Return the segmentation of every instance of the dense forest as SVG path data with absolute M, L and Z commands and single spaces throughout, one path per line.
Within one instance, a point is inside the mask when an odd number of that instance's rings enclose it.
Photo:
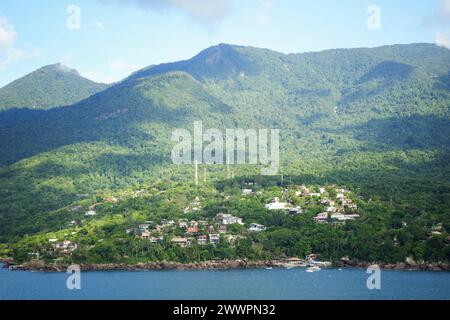
M 13 82 L 0 89 L 0 112 L 3 111 L 18 108 L 24 108 L 41 110 L 42 109 L 49 109 L 55 107 L 71 105 L 89 97 L 90 96 L 105 89 L 107 85 L 93 82 L 80 76 L 78 72 L 61 64 L 56 64 L 43 67 Z
M 450 51 L 430 44 L 410 44 L 367 49 L 328 50 L 323 52 L 288 55 L 264 49 L 226 45 L 209 48 L 190 60 L 148 67 L 76 104 L 41 111 L 31 104 L 27 108 L 6 110 L 0 113 L 0 241 L 4 252 L 13 253 L 20 259 L 35 251 L 34 244 L 48 238 L 47 234 L 63 229 L 75 218 L 66 209 L 79 201 L 92 202 L 98 194 L 113 194 L 161 184 L 168 187 L 168 193 L 191 199 L 194 194 L 237 192 L 242 188 L 238 177 L 256 178 L 265 192 L 278 184 L 269 177 L 259 177 L 256 166 L 233 166 L 235 180 L 226 180 L 226 171 L 219 167 L 209 168 L 207 184 L 201 187 L 192 186 L 193 167 L 171 165 L 171 134 L 176 127 L 192 130 L 193 121 L 203 121 L 205 128 L 272 128 L 281 130 L 281 172 L 290 185 L 340 185 L 352 190 L 360 200 L 361 219 L 338 227 L 314 224 L 310 215 L 318 213 L 313 209 L 303 215 L 283 218 L 263 210 L 266 199 L 253 199 L 244 204 L 237 195 L 233 203 L 221 205 L 219 200 L 199 214 L 208 216 L 227 210 L 246 218 L 254 212 L 256 221 L 267 225 L 266 232 L 249 236 L 233 248 L 217 246 L 204 248 L 198 253 L 196 247 L 167 250 L 170 243 L 153 246 L 131 237 L 123 240 L 123 228 L 131 217 L 136 220 L 178 217 L 180 209 L 169 195 L 167 200 L 156 195 L 125 201 L 103 211 L 82 227 L 92 248 L 87 252 L 75 251 L 72 258 L 100 261 L 123 259 L 126 246 L 144 246 L 142 255 L 135 254 L 136 259 L 176 259 L 247 256 L 255 259 L 270 255 L 302 255 L 315 252 L 334 259 L 345 255 L 366 260 L 402 261 L 409 256 L 419 260 L 436 261 L 449 260 L 450 174 Z M 67 104 L 49 97 L 46 106 Z M 7 109 L 6 105 L 0 98 L 0 110 Z M 95 236 L 105 240 L 94 244 Z

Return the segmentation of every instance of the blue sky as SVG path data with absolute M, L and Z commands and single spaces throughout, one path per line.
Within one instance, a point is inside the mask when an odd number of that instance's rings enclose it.
M 399 43 L 434 42 L 450 48 L 450 0 L 316 0 L 312 1 L 292 0 L 73 0 L 42 0 L 38 1 L 20 0 L 1 0 L 0 5 L 0 87 L 44 65 L 60 62 L 78 70 L 82 75 L 97 81 L 106 82 L 118 81 L 139 68 L 154 64 L 190 58 L 205 48 L 220 43 L 240 44 L 268 48 L 286 53 L 325 50 L 331 48 L 370 47 Z M 68 14 L 68 9 L 72 4 L 80 9 L 80 29 L 69 29 L 68 22 L 78 21 L 72 11 Z M 368 21 L 380 21 L 380 29 L 368 29 Z M 377 13 L 367 9 L 374 4 L 380 11 L 379 20 Z

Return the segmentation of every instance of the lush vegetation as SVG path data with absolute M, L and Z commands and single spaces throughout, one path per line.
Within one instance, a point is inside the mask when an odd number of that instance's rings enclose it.
M 336 199 L 335 186 L 328 186 L 323 196 L 296 196 L 299 186 L 291 185 L 280 187 L 280 182 L 266 180 L 264 185 L 257 184 L 251 187 L 255 192 L 250 195 L 241 195 L 241 188 L 246 187 L 243 179 L 214 184 L 207 183 L 197 187 L 192 184 L 167 182 L 149 186 L 144 189 L 123 191 L 113 197 L 109 194 L 98 194 L 91 198 L 51 213 L 52 219 L 63 229 L 25 237 L 5 248 L 19 261 L 26 261 L 37 258 L 49 262 L 64 262 L 93 263 L 120 262 L 135 263 L 149 261 L 195 262 L 215 259 L 268 259 L 297 256 L 302 257 L 313 252 L 319 253 L 323 260 L 336 260 L 345 256 L 370 261 L 400 262 L 409 257 L 419 261 L 445 261 L 450 252 L 446 238 L 450 228 L 450 219 L 445 220 L 443 225 L 435 223 L 433 218 L 418 220 L 411 214 L 406 216 L 398 206 L 372 199 L 364 199 L 350 192 L 352 200 L 359 205 L 356 211 L 360 216 L 357 220 L 340 223 L 317 224 L 312 218 L 325 209 L 320 199 Z M 228 213 L 242 218 L 245 225 L 229 225 L 219 244 L 199 246 L 195 243 L 185 248 L 171 242 L 174 237 L 185 236 L 186 230 L 178 226 L 178 221 L 207 220 L 212 226 L 218 213 Z M 147 222 L 153 225 L 169 219 L 176 221 L 174 226 L 158 231 L 152 231 L 153 235 L 161 238 L 155 243 L 141 238 L 138 230 L 126 234 L 126 230 L 136 230 L 139 225 Z M 281 211 L 269 211 L 263 206 L 275 197 L 302 207 L 303 213 L 291 215 Z M 50 239 L 68 240 L 77 245 L 77 249 L 64 252 L 56 249 Z M 263 224 L 267 229 L 263 232 L 251 232 L 246 229 L 252 223 Z M 197 198 L 202 210 L 188 212 L 183 211 Z M 86 217 L 84 213 L 94 208 L 96 216 Z M 196 235 L 208 235 L 206 228 L 200 228 Z M 237 239 L 233 242 L 226 241 L 227 235 L 234 235 Z
M 205 128 L 281 128 L 282 171 L 288 183 L 331 184 L 344 185 L 362 197 L 365 220 L 357 224 L 350 223 L 343 228 L 315 225 L 307 215 L 291 218 L 246 243 L 253 250 L 248 257 L 260 257 L 268 252 L 301 255 L 310 249 L 332 258 L 347 254 L 361 259 L 402 260 L 408 255 L 427 260 L 449 260 L 448 226 L 450 195 L 450 89 L 448 80 L 450 72 L 450 50 L 427 44 L 392 46 L 370 49 L 332 50 L 316 53 L 286 55 L 268 50 L 224 45 L 214 47 L 187 61 L 148 68 L 76 105 L 38 112 L 26 109 L 2 112 L 0 118 L 0 242 L 21 243 L 23 236 L 40 237 L 63 228 L 73 217 L 62 209 L 77 201 L 91 201 L 92 194 L 138 188 L 160 181 L 190 181 L 194 168 L 170 165 L 171 133 L 176 128 L 192 128 L 194 121 L 202 120 Z M 128 219 L 127 207 L 115 208 L 111 215 L 105 214 L 97 223 L 122 225 L 122 219 Z M 115 256 L 124 251 L 115 239 L 124 230 L 102 235 Z M 210 168 L 209 183 L 227 184 L 225 169 Z M 259 171 L 253 166 L 235 166 L 235 177 L 254 175 Z M 255 200 L 254 207 L 235 207 L 244 215 L 262 204 Z M 442 235 L 430 237 L 431 229 L 442 223 Z M 208 249 L 208 256 L 219 255 L 216 247 Z M 196 188 L 188 188 L 184 197 L 190 197 Z M 146 206 L 159 208 L 157 199 Z M 394 235 L 400 242 L 400 246 L 393 246 Z M 211 189 L 222 193 L 220 186 Z M 233 248 L 233 256 L 241 251 Z M 260 211 L 260 220 L 267 214 Z
M 15 81 L 0 89 L 0 112 L 15 108 L 26 108 L 38 110 L 46 109 L 74 104 L 100 91 L 104 90 L 107 86 L 103 84 L 96 83 L 80 76 L 77 71 L 68 68 L 60 64 L 56 64 L 41 68 Z

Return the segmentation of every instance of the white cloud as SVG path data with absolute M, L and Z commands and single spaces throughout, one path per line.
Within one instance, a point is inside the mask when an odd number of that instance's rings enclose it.
M 197 20 L 210 24 L 214 24 L 223 19 L 232 11 L 234 0 L 98 0 L 104 4 L 111 4 L 132 5 L 141 8 L 151 10 L 178 10 Z
M 24 51 L 15 47 L 15 42 L 18 35 L 13 26 L 6 18 L 0 17 L 0 68 L 4 68 L 8 65 L 18 60 L 24 56 Z
M 4 51 L 14 44 L 17 34 L 15 31 L 13 26 L 4 18 L 0 18 L 0 50 Z
M 62 63 L 59 63 L 57 66 L 57 67 L 61 72 L 68 73 L 79 73 L 76 70 L 72 69 L 66 65 Z
M 448 27 L 450 24 L 450 0 L 441 0 L 439 12 L 437 16 L 436 16 L 434 20 L 439 23 L 438 25 L 449 31 Z M 436 45 L 450 49 L 450 34 L 442 31 L 438 29 L 435 33 L 434 41 Z
M 25 52 L 22 50 L 14 48 L 10 48 L 12 49 L 9 49 L 2 60 L 0 60 L 0 69 L 2 69 L 15 62 L 19 60 L 25 56 Z
M 439 46 L 444 47 L 448 49 L 450 49 L 450 39 L 448 36 L 441 32 L 437 32 L 434 39 L 435 43 Z

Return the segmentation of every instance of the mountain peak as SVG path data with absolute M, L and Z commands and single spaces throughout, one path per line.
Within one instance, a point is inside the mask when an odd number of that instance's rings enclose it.
M 224 79 L 233 77 L 239 74 L 243 71 L 248 71 L 250 66 L 250 60 L 242 53 L 238 50 L 243 46 L 239 46 L 222 43 L 208 48 L 202 51 L 191 59 L 172 63 L 167 63 L 149 67 L 136 72 L 130 76 L 127 80 L 134 80 L 172 71 L 182 71 L 188 73 L 198 80 L 206 78 Z
M 72 69 L 60 63 L 56 63 L 42 67 L 16 80 L 0 89 L 0 111 L 15 108 L 49 109 L 49 108 L 73 104 L 82 100 L 106 88 L 108 85 L 96 83 L 83 77 L 74 69 Z
M 237 46 L 233 46 L 228 44 L 218 44 L 220 45 L 213 46 L 206 49 L 201 52 L 196 56 L 191 59 L 191 61 L 201 61 L 208 65 L 216 65 L 221 63 L 223 64 L 232 62 L 237 59 L 240 54 L 236 50 Z
M 67 73 L 75 75 L 80 76 L 79 72 L 75 69 L 73 69 L 61 63 L 57 63 L 49 65 L 43 67 L 37 70 L 45 70 L 54 71 L 60 73 Z

